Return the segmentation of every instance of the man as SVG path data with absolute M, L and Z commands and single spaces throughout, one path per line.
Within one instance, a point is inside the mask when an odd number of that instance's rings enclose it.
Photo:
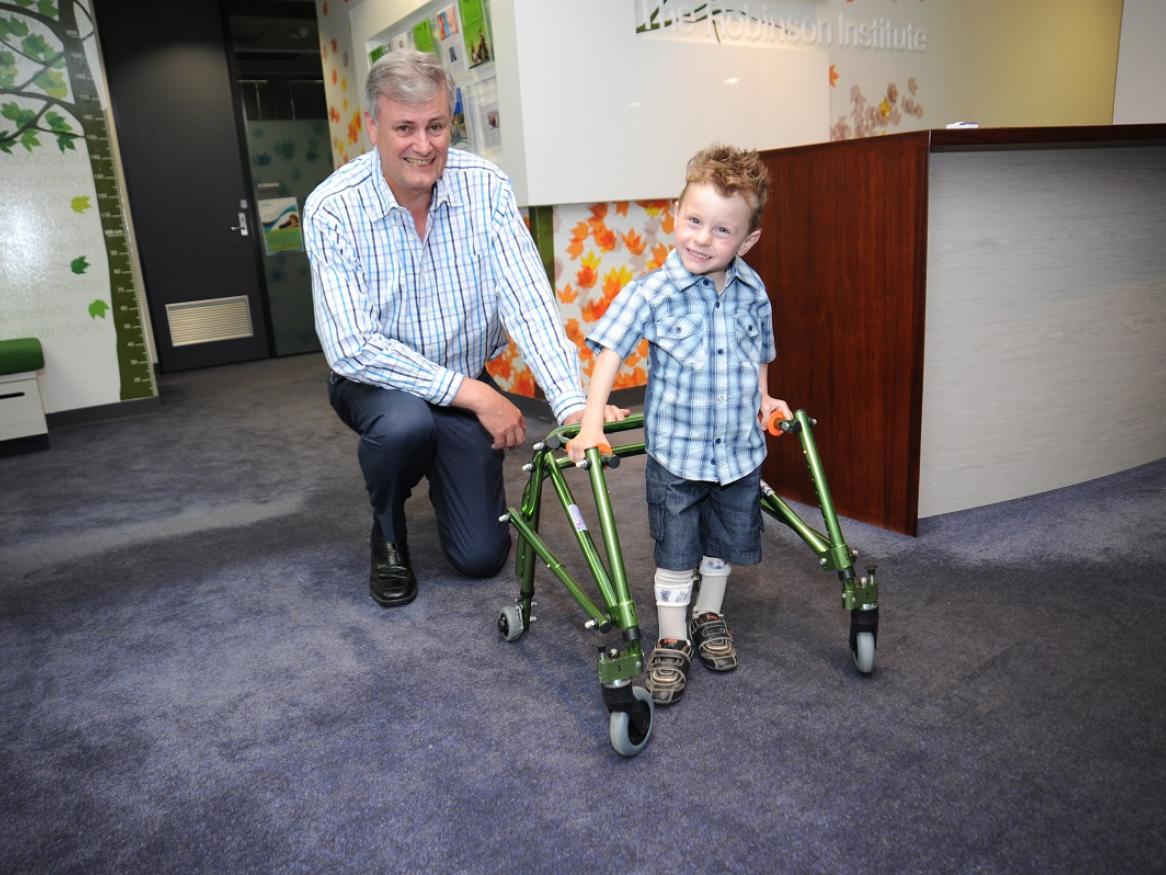
M 576 348 L 565 337 L 553 294 L 537 252 L 519 214 L 509 179 L 491 163 L 450 147 L 453 85 L 435 55 L 395 50 L 373 65 L 366 84 L 365 125 L 374 149 L 333 173 L 309 196 L 304 209 L 304 238 L 312 269 L 316 329 L 331 369 L 329 398 L 339 417 L 360 435 L 358 458 L 373 506 L 370 594 L 383 607 L 409 604 L 417 594 L 417 582 L 410 563 L 404 505 L 414 486 L 427 477 L 444 553 L 454 567 L 470 577 L 492 577 L 504 565 L 510 546 L 509 528 L 497 518 L 504 512 L 503 451 L 525 441 L 524 415 L 494 386 L 483 366 L 505 343 L 504 327 L 516 341 L 561 423 L 578 423 L 584 407 Z M 609 407 L 609 418 L 622 418 L 628 411 Z

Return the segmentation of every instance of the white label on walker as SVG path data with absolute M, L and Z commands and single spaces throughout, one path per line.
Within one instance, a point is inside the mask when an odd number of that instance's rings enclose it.
M 576 504 L 571 504 L 567 506 L 567 510 L 572 520 L 577 531 L 581 532 L 589 530 L 580 510 Z

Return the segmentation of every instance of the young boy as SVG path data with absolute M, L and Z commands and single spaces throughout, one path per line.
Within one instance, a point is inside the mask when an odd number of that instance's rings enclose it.
M 717 672 L 737 668 L 737 653 L 721 609 L 731 564 L 755 564 L 760 561 L 760 467 L 767 450 L 762 424 L 777 410 L 791 418 L 787 403 L 768 394 L 766 363 L 775 359 L 771 309 L 763 282 L 741 258 L 760 238 L 759 219 L 767 198 L 767 172 L 756 152 L 713 144 L 688 162 L 685 186 L 675 207 L 674 247 L 662 268 L 625 286 L 587 340 L 598 353 L 579 435 L 567 447 L 572 460 L 582 460 L 586 448 L 603 444 L 604 409 L 620 364 L 644 337 L 650 343 L 649 376 L 645 401 L 646 482 L 650 529 L 655 545 L 659 639 L 649 658 L 647 688 L 657 703 L 666 706 L 682 697 L 694 649 L 706 667 Z M 701 585 L 689 619 L 694 575 L 699 570 Z

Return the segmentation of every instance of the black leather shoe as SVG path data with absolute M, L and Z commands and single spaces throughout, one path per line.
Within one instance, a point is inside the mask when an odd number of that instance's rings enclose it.
M 410 565 L 407 544 L 403 542 L 399 544 L 387 542 L 384 537 L 374 534 L 371 543 L 371 564 L 369 589 L 372 598 L 383 607 L 401 606 L 412 602 L 417 595 L 418 585 Z

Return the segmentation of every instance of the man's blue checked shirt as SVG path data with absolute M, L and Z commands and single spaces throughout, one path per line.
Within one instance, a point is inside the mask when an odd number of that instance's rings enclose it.
M 649 376 L 645 402 L 645 439 L 648 452 L 672 474 L 690 480 L 730 483 L 755 470 L 766 457 L 765 436 L 757 417 L 760 407 L 759 368 L 775 358 L 771 308 L 761 277 L 738 257 L 729 268 L 725 288 L 719 296 L 710 279 L 689 273 L 673 250 L 660 269 L 625 286 L 586 340 L 593 349 L 610 348 L 625 359 L 644 337 L 650 342 Z
M 418 239 L 409 210 L 398 204 L 382 174 L 377 151 L 367 152 L 335 172 L 310 195 L 304 209 L 304 240 L 311 261 L 317 333 L 332 371 L 350 380 L 404 390 L 437 405 L 449 405 L 466 377 L 478 377 L 486 361 L 504 348 L 509 330 L 560 420 L 586 402 L 581 390 L 577 350 L 563 332 L 557 305 L 535 246 L 521 219 L 508 178 L 492 163 L 451 148 L 447 165 L 434 190 L 424 240 Z

